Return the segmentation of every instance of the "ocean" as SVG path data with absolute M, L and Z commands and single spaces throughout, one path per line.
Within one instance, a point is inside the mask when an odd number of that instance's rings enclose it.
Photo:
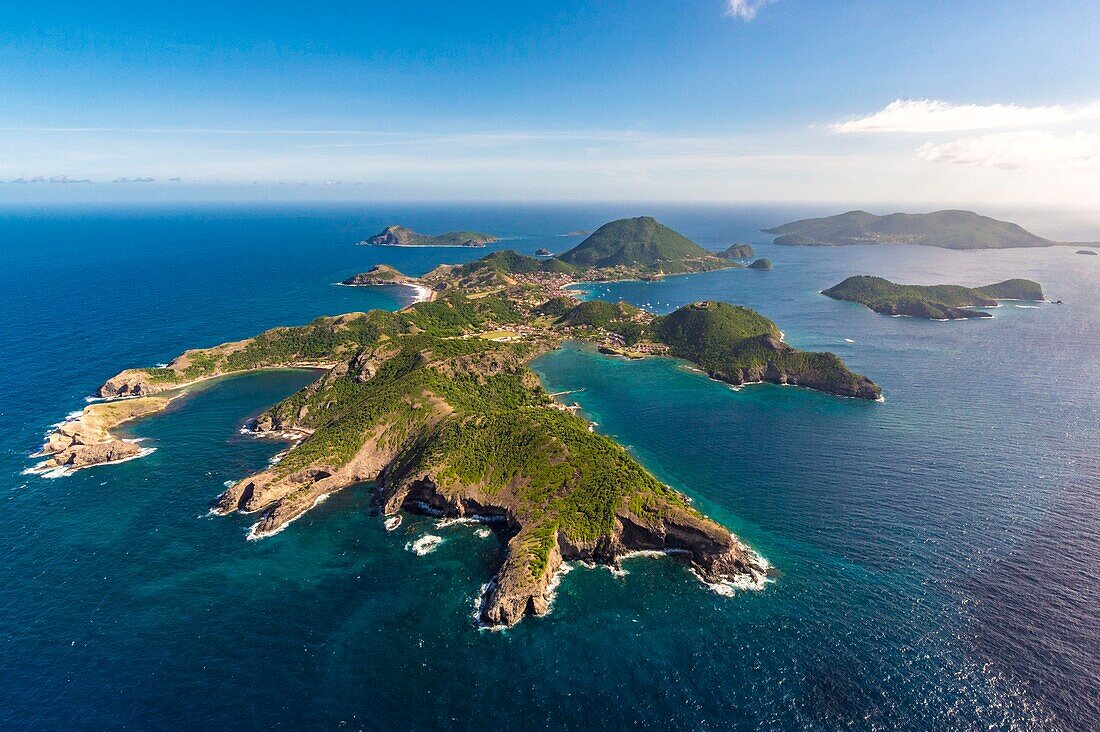
M 922 247 L 783 248 L 758 229 L 827 210 L 785 207 L 266 205 L 15 209 L 0 212 L 0 435 L 0 542 L 0 727 L 7 729 L 501 728 L 506 729 L 1098 729 L 1100 717 L 1100 259 L 1074 255 L 1074 247 L 1000 252 L 954 252 Z M 500 247 L 562 251 L 580 240 L 562 233 L 648 212 L 712 249 L 745 240 L 776 264 L 773 271 L 736 270 L 593 287 L 590 295 L 629 301 L 662 313 L 697 299 L 719 299 L 753 307 L 778 323 L 793 346 L 835 352 L 884 388 L 885 402 L 871 403 L 767 384 L 732 389 L 666 358 L 626 362 L 573 343 L 533 364 L 547 388 L 581 404 L 584 416 L 772 562 L 778 575 L 764 590 L 718 596 L 673 561 L 641 557 L 624 562 L 625 573 L 576 566 L 562 579 L 550 613 L 497 633 L 474 627 L 474 604 L 502 555 L 501 538 L 478 527 L 410 515 L 391 533 L 372 510 L 369 484 L 337 493 L 278 535 L 255 543 L 244 538 L 255 517 L 207 515 L 226 483 L 263 468 L 284 445 L 239 434 L 244 421 L 312 380 L 305 371 L 266 372 L 216 381 L 124 431 L 155 450 L 145 458 L 53 479 L 22 474 L 45 433 L 119 369 L 168 361 L 185 348 L 207 346 L 325 315 L 404 305 L 409 293 L 399 288 L 345 288 L 333 283 L 384 261 L 410 274 L 481 256 L 486 250 L 361 248 L 355 242 L 391 223 L 426 231 L 482 229 L 507 237 Z M 990 319 L 941 323 L 883 316 L 818 292 L 860 272 L 913 283 L 986 284 L 1010 277 L 1037 279 L 1055 304 L 1004 303 Z

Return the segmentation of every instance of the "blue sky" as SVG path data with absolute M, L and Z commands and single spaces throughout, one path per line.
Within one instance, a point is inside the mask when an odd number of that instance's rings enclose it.
M 400 2 L 238 4 L 52 2 L 6 3 L 0 11 L 0 194 L 0 200 L 31 199 L 256 196 L 382 199 L 555 199 L 982 203 L 1006 201 L 1079 207 L 1100 206 L 1100 4 L 1077 2 L 900 2 L 852 0 L 672 0 L 448 3 Z M 66 186 L 12 181 L 91 180 Z

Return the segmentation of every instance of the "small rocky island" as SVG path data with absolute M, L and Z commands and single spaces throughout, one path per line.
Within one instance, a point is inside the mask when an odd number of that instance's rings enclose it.
M 133 455 L 109 428 L 160 409 L 191 383 L 261 368 L 308 367 L 324 370 L 314 383 L 264 412 L 249 427 L 258 433 L 294 436 L 295 442 L 278 464 L 234 483 L 215 503 L 215 513 L 259 513 L 250 535 L 257 539 L 279 532 L 329 494 L 357 483 L 372 482 L 379 511 L 390 518 L 402 510 L 488 521 L 507 545 L 502 562 L 480 601 L 479 620 L 487 625 L 509 625 L 547 609 L 556 573 L 564 559 L 615 565 L 628 551 L 660 551 L 684 561 L 704 582 L 731 587 L 761 587 L 769 565 L 722 526 L 700 513 L 686 497 L 655 479 L 630 454 L 544 390 L 528 363 L 569 339 L 587 341 L 614 354 L 674 356 L 700 365 L 711 377 L 733 384 L 767 382 L 798 385 L 848 397 L 879 399 L 882 391 L 866 377 L 851 372 L 835 354 L 799 351 L 784 343 L 777 325 L 753 310 L 717 302 L 698 302 L 661 317 L 627 304 L 576 300 L 567 288 L 573 283 L 637 274 L 703 271 L 729 265 L 651 218 L 614 221 L 559 258 L 538 259 L 502 250 L 465 265 L 442 265 L 421 278 L 410 278 L 387 266 L 363 274 L 363 280 L 411 283 L 430 288 L 433 298 L 396 312 L 378 310 L 317 319 L 308 325 L 273 329 L 246 340 L 186 352 L 164 367 L 130 369 L 106 381 L 97 392 L 102 398 L 138 397 L 89 406 L 81 424 L 59 427 L 43 448 L 45 466 L 95 464 Z
M 763 270 L 772 270 L 773 265 L 769 258 L 759 258 L 748 265 L 748 269 Z
M 1088 249 L 1083 249 L 1078 251 L 1077 249 L 1076 254 L 1082 255 L 1086 255 L 1097 256 L 1098 253 L 1094 250 Z
M 449 232 L 437 235 L 423 235 L 402 226 L 389 226 L 382 231 L 359 243 L 363 245 L 409 247 L 483 247 L 487 244 L 497 242 L 496 238 L 492 235 L 470 231 L 461 231 Z
M 386 285 L 409 285 L 418 283 L 417 279 L 403 274 L 389 265 L 380 264 L 365 272 L 357 274 L 342 281 L 342 284 L 350 286 Z
M 1036 282 L 1024 279 L 1013 279 L 978 288 L 972 288 L 955 285 L 922 286 L 918 285 L 900 285 L 880 277 L 862 275 L 851 277 L 821 293 L 835 299 L 859 303 L 879 313 L 896 316 L 905 316 L 938 320 L 991 317 L 990 313 L 970 308 L 977 307 L 996 307 L 1000 300 L 1044 301 L 1042 287 Z
M 762 231 L 777 235 L 774 244 L 826 247 L 863 244 L 888 245 L 911 244 L 963 250 L 1054 246 L 1056 242 L 1036 235 L 1013 223 L 998 220 L 969 211 L 948 210 L 922 214 L 897 213 L 880 216 L 857 210 L 829 217 L 800 220 Z
M 747 244 L 735 244 L 716 254 L 720 257 L 731 260 L 748 260 L 753 259 L 756 255 L 755 251 L 751 245 Z
M 536 256 L 544 257 L 548 257 L 553 256 L 553 252 L 546 248 L 540 248 L 535 251 Z

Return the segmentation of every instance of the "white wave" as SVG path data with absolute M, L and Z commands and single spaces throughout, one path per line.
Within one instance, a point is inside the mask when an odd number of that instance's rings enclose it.
M 227 489 L 229 489 L 233 487 L 238 481 L 236 480 L 227 480 L 223 482 L 223 486 Z
M 311 506 L 282 524 L 273 530 L 261 532 L 256 529 L 262 522 L 258 522 L 250 527 L 246 539 L 250 541 L 255 541 L 272 536 L 282 532 L 292 523 L 296 521 L 321 503 L 328 499 L 331 493 L 323 493 L 315 498 Z
M 1027 305 L 1015 305 L 1016 308 L 1025 309 L 1039 309 L 1039 306 Z
M 386 531 L 394 531 L 402 524 L 402 517 L 399 515 L 393 515 L 385 519 L 384 524 Z
M 436 528 L 442 529 L 452 525 L 471 524 L 498 523 L 506 521 L 507 517 L 503 515 L 470 514 L 466 516 L 439 518 L 436 523 Z
M 482 585 L 478 594 L 474 600 L 473 605 L 473 619 L 479 631 L 488 631 L 493 632 L 506 630 L 508 626 L 486 624 L 481 621 L 482 612 L 488 600 L 488 596 L 495 586 L 495 580 L 492 580 Z
M 437 535 L 427 534 L 406 544 L 405 548 L 419 556 L 423 556 L 433 551 L 443 542 L 443 538 Z
M 844 338 L 843 340 L 848 343 L 854 343 L 856 342 L 852 339 L 848 338 Z
M 424 302 L 430 300 L 433 292 L 432 288 L 424 285 L 407 283 L 403 283 L 403 286 L 407 288 L 411 288 L 414 292 L 412 303 Z
M 24 475 L 37 475 L 46 479 L 52 479 L 66 477 L 81 469 L 119 464 L 144 457 L 156 451 L 156 448 L 142 448 L 135 454 L 121 459 L 77 467 L 67 466 L 49 466 L 46 461 L 20 472 Z
M 488 538 L 492 535 L 491 530 L 483 527 L 478 529 L 474 532 L 478 537 L 483 539 Z
M 428 504 L 422 501 L 415 501 L 411 504 L 424 513 L 431 516 L 440 517 L 445 516 L 443 511 Z

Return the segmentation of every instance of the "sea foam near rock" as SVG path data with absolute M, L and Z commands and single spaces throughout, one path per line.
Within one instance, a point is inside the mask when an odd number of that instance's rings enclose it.
M 419 556 L 423 556 L 433 551 L 443 542 L 443 538 L 437 535 L 427 534 L 411 542 L 407 543 L 405 548 Z

